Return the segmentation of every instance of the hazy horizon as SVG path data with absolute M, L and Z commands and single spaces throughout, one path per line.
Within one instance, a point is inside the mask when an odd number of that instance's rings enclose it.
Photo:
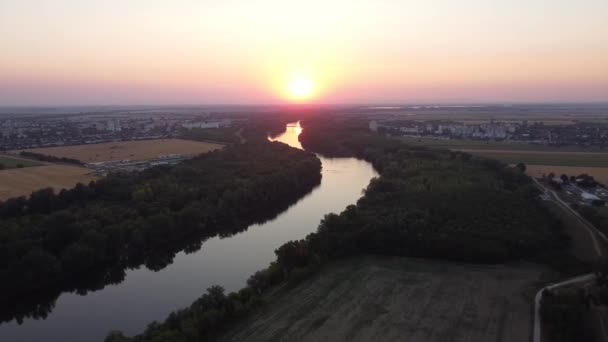
M 355 105 L 368 104 L 441 104 L 605 103 L 608 99 L 608 1 L 590 0 L 582 2 L 538 0 L 495 1 L 465 0 L 451 3 L 418 0 L 375 2 L 370 0 L 350 1 L 227 1 L 219 3 L 205 1 L 183 0 L 169 3 L 161 0 L 106 1 L 80 0 L 5 0 L 0 3 L 0 45 L 4 47 L 0 59 L 0 106 L 199 105 L 270 105 L 295 103 Z
M 443 107 L 524 107 L 548 106 L 550 107 L 561 106 L 608 106 L 608 101 L 585 101 L 567 102 L 563 101 L 527 102 L 522 101 L 502 102 L 393 102 L 361 102 L 339 103 L 322 103 L 318 102 L 302 103 L 291 103 L 285 102 L 265 103 L 160 103 L 156 104 L 140 103 L 102 103 L 80 104 L 46 104 L 24 105 L 17 104 L 11 105 L 0 104 L 0 110 L 13 109 L 22 109 L 35 108 L 40 109 L 85 108 L 138 108 L 142 109 L 147 108 L 153 109 L 160 108 L 215 108 L 230 107 L 237 108 L 250 107 L 254 108 L 271 107 L 288 107 L 292 108 L 321 107 L 386 107 L 387 109 L 408 108 Z

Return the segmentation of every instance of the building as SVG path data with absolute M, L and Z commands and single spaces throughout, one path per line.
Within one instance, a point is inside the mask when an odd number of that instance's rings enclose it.
M 207 128 L 211 128 L 230 127 L 231 125 L 231 121 L 227 119 L 219 121 L 212 121 L 192 122 L 184 123 L 180 126 L 187 129 L 200 128 L 204 129 Z
M 118 132 L 122 131 L 121 123 L 119 119 L 112 119 L 107 121 L 106 128 L 109 131 L 114 132 Z
M 581 195 L 582 200 L 585 202 L 589 203 L 593 203 L 597 201 L 601 201 L 602 200 L 598 197 L 594 195 L 587 192 L 582 192 Z
M 370 131 L 377 132 L 378 130 L 378 124 L 376 120 L 372 120 L 371 122 L 370 120 L 369 127 Z

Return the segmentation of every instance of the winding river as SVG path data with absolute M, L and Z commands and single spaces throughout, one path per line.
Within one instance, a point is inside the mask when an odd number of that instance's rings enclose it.
M 275 259 L 274 250 L 286 241 L 304 238 L 309 233 L 315 230 L 325 213 L 342 211 L 347 205 L 355 203 L 372 177 L 377 175 L 370 163 L 352 158 L 326 158 L 319 156 L 322 162 L 322 184 L 274 219 L 263 224 L 250 226 L 246 231 L 228 238 L 212 238 L 204 242 L 200 250 L 191 254 L 179 253 L 172 264 L 156 273 L 143 267 L 128 271 L 124 281 L 119 284 L 107 286 L 101 290 L 82 295 L 74 293 L 64 293 L 57 299 L 55 307 L 45 320 L 26 319 L 21 326 L 14 321 L 0 325 L 0 341 L 60 341 L 64 342 L 101 341 L 111 329 L 122 330 L 125 334 L 132 335 L 143 331 L 147 324 L 154 320 L 162 320 L 173 310 L 189 305 L 212 285 L 220 284 L 229 292 L 243 288 L 248 277 L 266 266 Z M 302 149 L 297 137 L 302 130 L 298 123 L 288 124 L 284 133 L 269 140 L 279 141 Z

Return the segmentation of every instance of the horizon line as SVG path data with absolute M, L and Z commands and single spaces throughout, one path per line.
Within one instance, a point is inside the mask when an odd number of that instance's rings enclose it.
M 313 107 L 336 106 L 381 106 L 385 107 L 394 106 L 478 106 L 498 106 L 521 105 L 608 105 L 608 100 L 604 101 L 523 101 L 512 100 L 514 101 L 463 101 L 445 102 L 441 101 L 433 102 L 429 101 L 411 102 L 351 102 L 319 103 L 282 103 L 278 102 L 274 103 L 176 103 L 154 104 L 138 103 L 98 104 L 34 104 L 30 105 L 26 104 L 0 104 L 0 108 L 67 108 L 90 107 L 168 107 L 270 107 Z

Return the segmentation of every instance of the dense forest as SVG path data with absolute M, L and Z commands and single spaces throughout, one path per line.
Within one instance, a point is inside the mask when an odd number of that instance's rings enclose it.
M 209 128 L 201 128 L 183 129 L 180 135 L 183 139 L 200 141 L 204 141 L 217 142 L 227 144 L 234 144 L 241 143 L 238 134 L 237 136 L 238 128 L 233 126 L 231 127 Z
M 226 295 L 220 287 L 213 287 L 190 307 L 174 312 L 162 323 L 153 322 L 143 334 L 130 338 L 114 331 L 107 337 L 106 342 L 131 341 L 212 341 L 242 317 L 258 307 L 263 299 L 262 294 L 278 284 L 287 283 L 295 284 L 316 271 L 325 263 L 334 259 L 362 253 L 439 258 L 452 260 L 490 263 L 529 258 L 538 258 L 540 254 L 558 251 L 568 243 L 561 234 L 560 225 L 540 204 L 537 199 L 539 192 L 528 177 L 519 170 L 491 160 L 476 158 L 464 153 L 409 146 L 401 142 L 368 132 L 366 123 L 351 119 L 338 121 L 326 117 L 321 119 L 309 118 L 302 122 L 304 130 L 299 139 L 306 149 L 330 156 L 354 156 L 370 161 L 380 173 L 380 177 L 372 181 L 359 201 L 339 214 L 328 214 L 315 232 L 298 241 L 289 241 L 275 251 L 277 258 L 269 267 L 251 276 L 247 287 L 237 292 Z
M 0 319 L 7 320 L 15 318 L 19 321 L 26 316 L 43 317 L 52 309 L 54 298 L 62 291 L 75 291 L 83 292 L 121 281 L 125 270 L 143 265 L 156 271 L 171 263 L 176 253 L 182 250 L 197 251 L 204 239 L 218 234 L 226 236 L 246 229 L 249 225 L 271 219 L 320 183 L 320 161 L 314 154 L 289 147 L 283 144 L 261 141 L 257 143 L 230 146 L 172 166 L 159 166 L 136 173 L 111 174 L 106 178 L 57 193 L 50 189 L 37 190 L 28 198 L 22 197 L 10 199 L 0 205 Z
M 361 200 L 339 215 L 329 215 L 319 228 L 319 232 L 327 231 L 330 241 L 337 241 L 344 252 L 358 251 L 383 254 L 420 256 L 480 262 L 500 262 L 534 255 L 538 250 L 563 245 L 559 232 L 560 223 L 537 201 L 539 191 L 526 175 L 497 161 L 474 157 L 466 153 L 444 150 L 430 150 L 423 147 L 409 146 L 396 140 L 368 134 L 366 125 L 353 121 L 333 124 L 324 120 L 303 123 L 305 131 L 299 137 L 304 147 L 330 155 L 343 155 L 347 153 L 368 160 L 381 173 L 381 177 L 372 181 Z

